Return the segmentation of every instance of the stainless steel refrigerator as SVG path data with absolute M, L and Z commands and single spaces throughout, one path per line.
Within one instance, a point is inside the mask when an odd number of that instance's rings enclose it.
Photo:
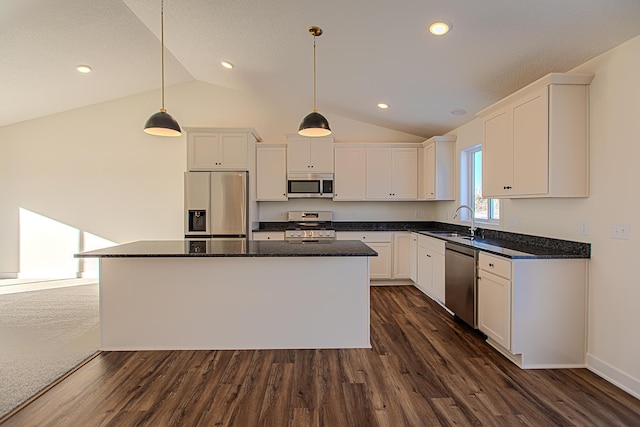
M 248 226 L 248 173 L 244 172 L 185 172 L 185 238 L 246 238 Z

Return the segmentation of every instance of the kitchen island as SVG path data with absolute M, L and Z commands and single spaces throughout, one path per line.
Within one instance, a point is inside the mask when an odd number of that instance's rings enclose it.
M 199 239 L 168 241 L 143 241 L 77 254 L 77 258 L 99 258 L 101 350 L 262 349 L 355 348 L 369 348 L 369 257 L 378 254 L 360 241 L 335 241 L 312 243 L 252 241 L 241 239 Z

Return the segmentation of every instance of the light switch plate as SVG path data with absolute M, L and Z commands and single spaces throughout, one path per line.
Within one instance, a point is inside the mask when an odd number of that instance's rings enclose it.
M 589 234 L 589 223 L 587 222 L 582 222 L 580 225 L 580 234 L 584 236 L 588 236 Z

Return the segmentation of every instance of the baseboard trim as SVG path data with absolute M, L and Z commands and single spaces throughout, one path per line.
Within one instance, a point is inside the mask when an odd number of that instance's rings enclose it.
M 591 354 L 587 353 L 586 359 L 587 361 L 587 369 L 623 390 L 638 399 L 640 399 L 640 380 L 639 380 L 616 368 Z
M 413 285 L 412 281 L 408 279 L 371 279 L 370 282 L 370 286 L 400 286 Z

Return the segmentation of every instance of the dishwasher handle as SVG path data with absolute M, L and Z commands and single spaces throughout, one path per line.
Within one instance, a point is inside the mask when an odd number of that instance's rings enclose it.
M 447 242 L 445 242 L 445 248 L 446 250 L 450 250 L 458 253 L 476 258 L 477 258 L 478 250 L 474 248 L 458 244 Z

